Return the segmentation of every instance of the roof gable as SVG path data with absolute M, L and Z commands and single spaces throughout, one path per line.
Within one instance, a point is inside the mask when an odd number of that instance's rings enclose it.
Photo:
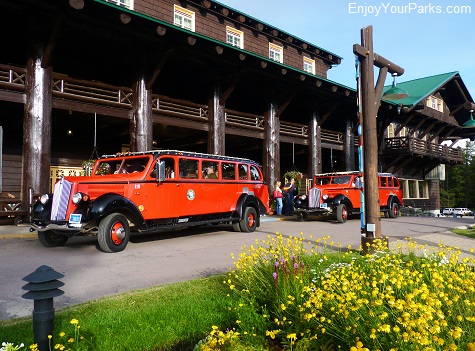
M 451 72 L 417 79 L 399 83 L 396 83 L 398 87 L 406 90 L 409 96 L 405 99 L 397 100 L 397 104 L 401 104 L 404 106 L 411 107 L 416 105 L 423 100 L 442 87 L 448 82 L 457 76 L 458 76 L 458 72 Z M 391 88 L 392 84 L 384 87 L 384 92 Z

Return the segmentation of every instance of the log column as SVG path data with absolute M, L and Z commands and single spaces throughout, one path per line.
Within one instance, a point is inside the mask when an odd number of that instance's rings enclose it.
M 218 155 L 225 155 L 225 107 L 221 100 L 222 93 L 221 88 L 219 81 L 218 80 L 215 84 L 213 95 L 208 104 L 208 124 L 209 128 L 208 137 L 208 153 Z
M 143 74 L 139 74 L 133 88 L 134 95 L 132 106 L 132 115 L 130 129 L 130 147 L 131 151 L 141 152 L 151 150 L 152 148 L 153 133 L 152 112 L 152 90 L 146 88 L 146 81 Z
M 275 181 L 280 179 L 280 122 L 278 114 L 278 105 L 274 102 L 270 102 L 268 106 L 268 110 L 265 114 L 264 129 L 263 168 L 266 182 L 272 191 L 274 188 Z
M 321 128 L 318 124 L 319 117 L 316 111 L 313 111 L 309 122 L 308 131 L 309 158 L 308 161 L 308 178 L 311 179 L 314 175 L 322 172 L 322 158 L 321 135 Z
M 353 171 L 357 170 L 355 162 L 355 141 L 354 136 L 352 132 L 353 128 L 353 122 L 349 119 L 347 119 L 346 124 L 345 132 L 343 138 L 343 159 L 344 169 L 347 171 Z
M 29 56 L 26 68 L 26 80 L 25 91 L 26 99 L 24 111 L 23 134 L 23 165 L 22 192 L 21 196 L 23 209 L 28 209 L 29 201 L 29 193 L 28 189 L 32 188 L 34 194 L 41 194 L 50 192 L 51 141 L 52 135 L 52 67 L 42 68 L 42 57 L 44 53 L 44 48 L 41 42 L 38 40 L 31 44 Z

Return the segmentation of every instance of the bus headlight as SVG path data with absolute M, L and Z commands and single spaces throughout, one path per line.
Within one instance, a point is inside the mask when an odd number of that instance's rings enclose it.
M 48 194 L 45 194 L 41 195 L 40 199 L 39 199 L 42 204 L 44 205 L 48 203 L 49 201 L 49 196 Z
M 87 194 L 84 194 L 80 192 L 76 192 L 78 193 L 73 194 L 72 199 L 73 203 L 77 205 L 83 201 L 88 201 L 89 197 Z
M 327 200 L 329 196 L 327 195 L 329 194 L 325 194 L 321 197 L 325 200 Z
M 305 195 L 303 195 L 300 197 L 302 200 L 306 200 L 307 196 Z

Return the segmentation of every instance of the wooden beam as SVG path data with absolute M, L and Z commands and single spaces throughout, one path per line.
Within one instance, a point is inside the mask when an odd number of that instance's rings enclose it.
M 446 125 L 442 125 L 432 136 L 429 140 L 429 142 L 431 142 L 436 138 L 437 138 L 442 131 L 446 128 Z
M 161 59 L 159 63 L 152 73 L 151 77 L 147 80 L 146 85 L 146 89 L 151 89 L 154 83 L 161 71 L 164 66 L 168 60 L 169 56 L 174 49 L 168 49 L 164 54 Z
M 336 108 L 341 104 L 339 103 L 335 103 L 337 104 L 333 104 L 330 108 L 322 117 L 318 122 L 318 123 L 321 127 L 325 122 L 332 114 Z
M 434 122 L 430 124 L 425 128 L 425 130 L 417 137 L 421 139 L 437 124 L 437 123 L 438 122 Z
M 61 13 L 56 19 L 55 24 L 46 44 L 46 46 L 44 50 L 42 59 L 41 63 L 41 67 L 44 69 L 49 68 L 50 64 L 56 44 L 58 38 L 63 24 L 65 16 Z
M 226 102 L 231 95 L 242 78 L 244 71 L 241 71 L 237 76 L 226 90 L 221 94 L 220 99 L 220 105 L 224 106 Z
M 163 36 L 165 35 L 167 30 L 166 27 L 159 25 L 156 27 L 156 31 L 158 35 Z
M 385 164 L 385 166 L 383 170 L 383 172 L 388 172 L 394 165 L 399 163 L 404 156 L 400 155 L 401 156 L 398 156 L 393 160 L 389 163 Z
M 299 89 L 295 89 L 285 100 L 282 104 L 281 103 L 277 112 L 277 116 L 280 116 L 283 112 L 288 106 L 291 101 L 299 91 Z

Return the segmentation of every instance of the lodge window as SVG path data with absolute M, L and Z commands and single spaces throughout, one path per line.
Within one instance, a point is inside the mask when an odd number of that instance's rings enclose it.
M 428 182 L 424 180 L 405 179 L 401 179 L 401 186 L 403 193 L 403 199 L 429 199 L 428 192 Z
M 133 10 L 133 0 L 106 0 L 107 2 L 112 3 L 119 6 L 127 8 Z
M 245 47 L 243 45 L 244 41 L 244 36 L 243 32 L 235 29 L 231 27 L 227 26 L 226 29 L 226 42 L 231 45 L 235 46 L 242 49 Z
M 443 100 L 434 96 L 429 96 L 426 100 L 426 105 L 430 108 L 431 108 L 440 112 L 443 112 Z
M 395 128 L 394 123 L 390 123 L 390 125 L 388 127 L 388 138 L 394 138 L 394 134 Z
M 309 72 L 307 73 L 315 74 L 315 61 L 307 57 L 304 57 L 303 60 L 303 65 L 304 71 Z
M 195 31 L 195 13 L 176 5 L 174 5 L 174 24 L 179 27 L 189 30 L 193 32 Z
M 269 58 L 273 60 L 278 62 L 283 63 L 283 48 L 280 46 L 270 43 L 269 44 Z

